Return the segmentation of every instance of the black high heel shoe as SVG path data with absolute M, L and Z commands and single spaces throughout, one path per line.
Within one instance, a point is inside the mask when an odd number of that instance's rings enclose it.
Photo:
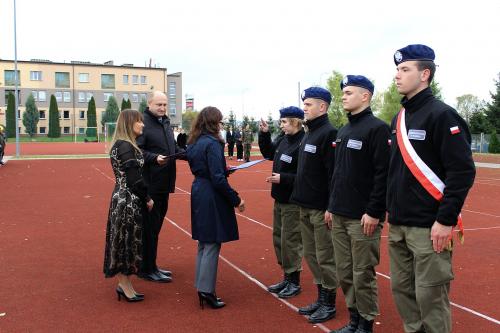
M 135 292 L 135 296 L 142 298 L 144 298 L 144 294 Z M 119 287 L 118 285 L 117 290 L 118 292 L 123 293 L 123 290 L 120 285 Z
M 199 299 L 200 305 L 201 308 L 204 309 L 204 304 L 205 302 L 210 305 L 212 309 L 218 309 L 224 307 L 226 304 L 219 298 L 213 293 L 198 292 Z
M 126 300 L 128 302 L 139 302 L 144 300 L 144 296 L 140 296 L 137 294 L 134 296 L 130 298 L 126 295 L 121 287 L 117 287 L 116 290 L 118 301 L 122 301 L 121 300 L 122 295 Z

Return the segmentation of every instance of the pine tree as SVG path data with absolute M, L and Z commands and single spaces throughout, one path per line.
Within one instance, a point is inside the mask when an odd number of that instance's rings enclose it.
M 270 112 L 267 119 L 268 129 L 269 127 L 269 132 L 271 135 L 271 136 L 276 132 L 278 131 L 278 127 L 277 127 L 275 122 L 272 117 L 272 115 Z
M 127 99 L 127 109 L 131 109 L 132 107 L 132 105 L 130 99 Z
M 96 111 L 96 107 L 94 97 L 91 97 L 91 98 L 88 104 L 87 115 L 87 124 L 86 137 L 90 137 L 92 138 L 97 137 L 97 130 Z
M 500 153 L 500 144 L 499 139 L 498 139 L 496 130 L 493 130 L 491 133 L 490 138 L 490 142 L 488 148 L 488 152 L 491 153 L 497 154 Z
M 126 101 L 123 97 L 121 104 L 121 108 L 120 111 L 122 111 L 128 108 L 127 105 L 128 107 L 127 99 Z
M 229 127 L 230 125 L 233 129 L 234 131 L 236 128 L 236 118 L 234 113 L 231 109 L 229 115 L 228 120 Z
M 116 100 L 113 96 L 110 96 L 110 97 L 101 122 L 104 127 L 106 123 L 115 123 L 117 119 L 120 112 Z
M 7 138 L 14 138 L 16 135 L 16 119 L 15 102 L 15 98 L 13 94 L 9 92 L 8 97 L 8 101 L 6 113 L 6 132 Z
M 498 79 L 495 83 L 496 87 L 496 93 L 490 93 L 492 100 L 491 102 L 487 104 L 485 111 L 486 117 L 492 128 L 496 130 L 497 133 L 500 132 L 500 72 L 498 75 Z
M 25 104 L 25 111 L 23 114 L 22 121 L 26 131 L 32 138 L 37 132 L 37 125 L 39 121 L 39 113 L 33 95 L 29 94 Z
M 139 105 L 139 111 L 142 113 L 146 110 L 147 106 L 147 101 L 145 99 L 141 99 L 141 101 Z
M 253 132 L 251 133 L 257 133 L 259 128 L 257 121 L 255 121 L 254 117 L 251 117 L 249 122 L 251 131 Z
M 50 99 L 49 114 L 49 128 L 48 137 L 53 138 L 57 138 L 61 136 L 61 133 L 59 117 L 59 112 L 57 103 L 56 99 L 54 95 L 51 95 Z

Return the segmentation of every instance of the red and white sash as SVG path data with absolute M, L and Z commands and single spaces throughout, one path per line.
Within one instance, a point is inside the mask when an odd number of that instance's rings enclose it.
M 410 142 L 408 137 L 405 120 L 405 110 L 404 108 L 399 111 L 397 120 L 396 131 L 398 146 L 405 163 L 413 175 L 429 194 L 438 201 L 442 201 L 444 193 L 445 184 L 429 167 L 419 156 Z M 459 214 L 457 221 L 457 225 L 459 229 L 458 236 L 461 243 L 463 243 L 464 237 L 464 232 L 461 214 Z

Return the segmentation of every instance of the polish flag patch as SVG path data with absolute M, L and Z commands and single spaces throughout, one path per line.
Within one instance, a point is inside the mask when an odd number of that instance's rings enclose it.
M 458 126 L 453 126 L 455 127 L 450 127 L 450 132 L 452 135 L 460 133 L 460 130 Z
M 331 145 L 334 149 L 336 147 L 336 143 L 334 140 L 331 144 Z

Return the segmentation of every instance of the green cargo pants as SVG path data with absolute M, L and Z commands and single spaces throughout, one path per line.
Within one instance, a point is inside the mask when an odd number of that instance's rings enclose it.
M 250 161 L 251 147 L 253 146 L 250 144 L 244 144 L 244 158 L 245 162 L 246 162 Z
M 273 218 L 273 243 L 278 263 L 282 268 L 284 272 L 288 274 L 302 270 L 302 266 L 301 264 L 303 253 L 302 239 L 300 227 L 300 209 L 297 205 L 281 203 L 274 201 Z
M 451 261 L 452 253 L 446 250 L 438 254 L 433 249 L 430 237 L 430 228 L 422 228 L 394 225 L 390 225 L 389 236 L 389 247 L 392 293 L 399 313 L 404 323 L 404 328 L 406 332 L 447 333 L 451 332 L 451 315 L 449 296 L 450 281 L 454 278 Z
M 366 236 L 363 232 L 360 220 L 355 220 L 337 215 L 333 215 L 332 235 L 334 247 L 338 280 L 345 296 L 347 307 L 351 309 L 357 309 L 361 316 L 367 320 L 372 320 L 379 314 L 378 299 L 378 293 L 376 277 L 375 266 L 379 264 L 380 256 L 380 243 L 382 224 L 379 224 L 371 236 Z
M 313 275 L 315 284 L 320 285 L 327 289 L 335 290 L 338 286 L 335 261 L 335 257 L 331 233 L 324 221 L 324 211 L 320 210 L 311 209 L 300 207 L 300 213 L 301 229 L 304 252 L 304 257 Z

